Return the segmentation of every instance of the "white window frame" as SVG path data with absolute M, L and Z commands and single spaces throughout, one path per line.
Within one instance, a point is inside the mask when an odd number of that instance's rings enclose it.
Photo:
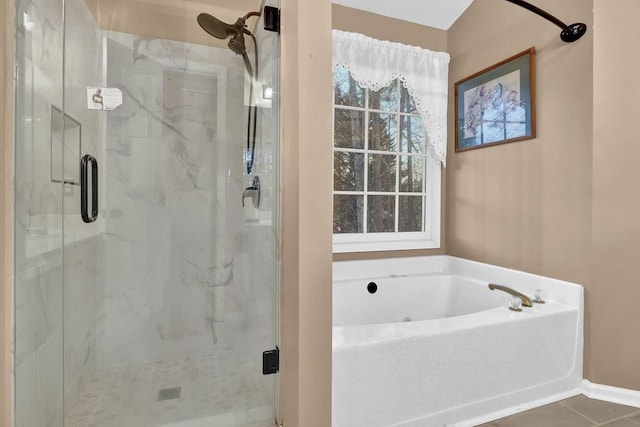
M 418 155 L 425 160 L 424 166 L 425 174 L 423 179 L 424 187 L 422 193 L 406 193 L 397 188 L 395 192 L 368 192 L 366 177 L 363 191 L 333 191 L 333 195 L 356 195 L 364 197 L 364 214 L 363 219 L 366 228 L 367 216 L 367 195 L 379 195 L 394 196 L 399 201 L 398 195 L 404 195 L 423 196 L 423 214 L 424 232 L 360 233 L 347 233 L 333 234 L 333 253 L 342 253 L 388 251 L 422 249 L 436 249 L 441 247 L 441 195 L 442 165 L 425 139 L 425 145 L 426 155 Z M 364 168 L 368 169 L 368 154 L 392 154 L 400 158 L 407 154 L 400 151 L 390 152 L 369 150 L 368 135 L 367 129 L 369 113 L 375 112 L 396 114 L 398 118 L 403 115 L 412 116 L 416 115 L 396 112 L 384 111 L 369 108 L 369 89 L 365 93 L 364 107 L 340 105 L 333 104 L 333 123 L 335 123 L 335 114 L 336 108 L 340 109 L 358 111 L 365 111 L 365 142 L 364 149 L 335 148 L 335 134 L 332 140 L 333 152 L 351 152 L 364 153 Z M 399 217 L 399 203 L 396 203 L 396 230 Z M 396 170 L 396 181 L 399 185 L 400 161 Z M 400 121 L 397 128 L 400 129 Z

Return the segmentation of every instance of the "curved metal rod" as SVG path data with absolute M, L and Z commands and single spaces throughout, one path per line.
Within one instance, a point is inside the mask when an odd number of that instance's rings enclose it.
M 252 11 L 248 13 L 241 19 L 246 20 L 250 17 L 256 16 L 260 16 L 261 14 L 260 12 L 256 11 Z
M 519 0 L 505 0 L 512 3 L 513 3 L 522 7 L 540 16 L 553 23 L 562 29 L 568 28 L 568 25 L 554 16 L 547 12 L 525 1 Z
M 566 42 L 573 42 L 581 38 L 587 32 L 587 26 L 583 23 L 577 23 L 569 25 L 542 9 L 523 0 L 505 0 L 511 3 L 515 4 L 528 10 L 540 16 L 556 25 L 562 29 L 561 35 L 561 39 Z

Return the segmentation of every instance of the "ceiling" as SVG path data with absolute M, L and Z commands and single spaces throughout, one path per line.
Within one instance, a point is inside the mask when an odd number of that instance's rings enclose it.
M 333 0 L 333 3 L 370 12 L 381 15 L 428 26 L 444 30 L 448 30 L 451 26 L 469 6 L 473 0 Z

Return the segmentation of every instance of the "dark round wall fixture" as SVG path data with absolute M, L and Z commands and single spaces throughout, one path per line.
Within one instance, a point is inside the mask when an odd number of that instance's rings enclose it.
M 367 284 L 367 289 L 370 294 L 373 294 L 377 292 L 378 288 L 377 284 L 375 282 L 371 282 Z
M 561 30 L 561 40 L 568 43 L 574 42 L 580 39 L 587 31 L 587 25 L 583 23 L 577 23 L 568 25 L 559 19 L 542 9 L 524 0 L 505 0 L 511 3 L 515 4 L 528 10 L 531 12 L 536 14 L 558 26 Z
M 561 35 L 561 39 L 566 42 L 570 43 L 578 40 L 587 32 L 587 28 L 586 24 L 582 23 L 570 24 L 567 28 L 562 30 Z

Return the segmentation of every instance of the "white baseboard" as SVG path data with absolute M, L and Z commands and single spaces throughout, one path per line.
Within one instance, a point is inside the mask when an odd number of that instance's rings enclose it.
M 609 386 L 592 383 L 587 380 L 583 380 L 582 385 L 582 393 L 587 397 L 591 398 L 624 405 L 640 408 L 640 391 L 633 390 Z

